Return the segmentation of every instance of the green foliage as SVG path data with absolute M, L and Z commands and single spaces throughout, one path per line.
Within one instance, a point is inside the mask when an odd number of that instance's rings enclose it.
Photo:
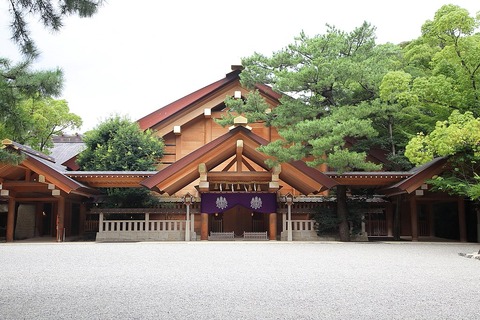
M 61 0 L 57 1 L 49 0 L 10 0 L 9 3 L 9 11 L 11 15 L 11 22 L 10 26 L 12 31 L 12 40 L 19 45 L 22 53 L 30 57 L 34 57 L 38 55 L 38 51 L 32 38 L 31 33 L 28 27 L 27 17 L 32 16 L 38 17 L 39 21 L 48 29 L 52 31 L 58 31 L 63 25 L 63 17 L 76 14 L 81 17 L 89 17 L 96 13 L 98 8 L 104 1 L 102 0 Z
M 0 164 L 6 164 L 17 165 L 21 163 L 25 158 L 26 157 L 22 154 L 16 152 L 8 151 L 4 149 L 0 149 Z
M 338 217 L 336 205 L 334 202 L 317 206 L 314 211 L 311 218 L 315 221 L 315 228 L 319 236 L 334 236 L 338 234 L 341 221 Z M 350 200 L 347 202 L 348 208 L 348 215 L 347 219 L 351 234 L 356 234 L 361 232 L 361 226 L 363 219 L 363 212 L 365 212 L 366 205 L 365 201 L 359 200 Z
M 269 58 L 263 55 L 256 53 L 250 57 L 242 59 L 242 63 L 245 68 L 241 75 L 242 83 L 251 89 L 257 82 L 272 85 L 274 90 L 290 95 L 297 101 L 301 101 L 308 110 L 296 110 L 301 113 L 300 117 L 306 114 L 308 119 L 312 117 L 308 107 L 317 108 L 313 116 L 325 114 L 327 106 L 344 105 L 374 98 L 378 90 L 378 85 L 385 72 L 399 65 L 400 48 L 392 45 L 375 46 L 375 28 L 366 22 L 349 33 L 341 31 L 329 25 L 326 34 L 309 37 L 303 32 L 295 38 L 295 42 L 275 53 Z
M 143 171 L 154 170 L 159 160 L 163 156 L 164 148 L 164 143 L 149 130 L 143 131 L 139 128 L 138 123 L 128 120 L 117 115 L 108 119 L 97 126 L 97 128 L 86 133 L 84 140 L 87 147 L 83 152 L 79 154 L 77 161 L 82 170 L 103 171 Z M 142 188 L 109 188 L 105 190 L 108 196 L 105 206 L 110 207 L 148 207 L 154 205 L 155 199 L 149 190 Z
M 367 161 L 365 150 L 360 147 L 368 144 L 357 144 L 355 150 L 346 147 L 346 139 L 367 140 L 377 137 L 378 134 L 368 116 L 371 112 L 367 107 L 369 102 L 375 101 L 379 95 L 379 87 L 381 80 L 388 71 L 395 70 L 400 67 L 400 47 L 392 45 L 376 46 L 375 41 L 375 28 L 366 22 L 351 32 L 343 32 L 329 25 L 326 34 L 309 37 L 303 32 L 296 38 L 294 43 L 268 57 L 257 53 L 242 61 L 244 68 L 240 76 L 243 85 L 251 88 L 258 83 L 270 84 L 273 89 L 283 94 L 280 105 L 273 109 L 268 116 L 268 124 L 276 127 L 282 138 L 258 149 L 271 156 L 268 165 L 273 165 L 277 162 L 285 162 L 309 159 L 308 164 L 314 166 L 324 163 L 339 172 L 355 170 L 377 170 L 382 167 Z M 346 208 L 346 188 L 342 188 L 338 202 L 343 204 L 337 208 L 341 241 L 348 241 L 349 234 Z M 264 114 L 236 106 L 236 112 L 244 114 L 250 121 L 264 120 Z
M 475 157 L 480 157 L 480 119 L 474 117 L 470 111 L 463 114 L 457 111 L 453 111 L 447 121 L 438 121 L 435 128 L 430 134 L 426 135 L 419 133 L 416 137 L 412 139 L 406 147 L 406 151 L 405 155 L 414 163 L 418 164 L 422 164 L 431 160 L 435 157 L 441 156 L 445 157 L 452 156 L 463 153 L 468 153 Z
M 60 94 L 63 82 L 63 74 L 60 69 L 43 71 L 32 71 L 30 61 L 14 64 L 6 59 L 0 59 L 0 138 L 8 138 L 22 144 L 26 144 L 42 152 L 45 148 L 51 146 L 50 135 L 61 133 L 63 129 L 79 127 L 81 120 L 78 116 L 68 112 L 68 106 L 64 100 L 57 101 L 51 98 Z
M 20 105 L 21 111 L 26 115 L 25 118 L 26 129 L 24 135 L 24 140 L 26 144 L 37 150 L 44 152 L 48 150 L 48 148 L 53 147 L 53 142 L 51 138 L 56 135 L 61 135 L 67 129 L 79 129 L 82 123 L 80 116 L 70 113 L 67 101 L 63 100 L 55 100 L 51 98 L 44 98 L 34 99 L 23 100 Z
M 103 205 L 104 207 L 113 208 L 135 208 L 150 207 L 154 207 L 159 203 L 149 190 L 142 188 L 107 188 L 106 192 L 108 196 L 105 203 Z
M 279 162 L 303 159 L 313 157 L 309 164 L 315 166 L 321 163 L 325 163 L 341 172 L 354 169 L 369 170 L 377 170 L 379 167 L 367 162 L 364 150 L 350 151 L 345 146 L 345 138 L 369 139 L 378 135 L 367 116 L 371 113 L 365 109 L 356 106 L 363 101 L 371 101 L 378 97 L 379 84 L 385 73 L 400 66 L 400 48 L 391 44 L 380 46 L 375 45 L 375 28 L 366 22 L 348 34 L 329 25 L 326 34 L 309 37 L 302 32 L 293 43 L 269 57 L 256 53 L 242 61 L 244 69 L 241 74 L 241 83 L 251 88 L 257 83 L 266 83 L 283 94 L 279 105 L 266 115 L 263 108 L 249 109 L 248 97 L 246 103 L 235 107 L 235 112 L 244 114 L 250 121 L 264 121 L 277 128 L 283 140 L 275 141 L 259 149 L 272 156 Z M 269 164 L 274 165 L 275 159 Z
M 433 95 L 435 102 L 446 104 L 461 111 L 472 111 L 477 117 L 480 104 L 478 83 L 480 79 L 480 34 L 474 33 L 480 24 L 480 17 L 471 17 L 467 10 L 455 5 L 443 5 L 435 14 L 434 19 L 425 23 L 422 28 L 422 46 L 431 58 L 427 67 L 429 72 L 424 75 L 429 79 L 424 84 L 432 83 L 431 76 L 442 76 L 446 78 L 447 85 L 437 84 L 430 86 L 440 91 L 438 95 Z M 407 51 L 420 51 L 413 44 Z M 409 54 L 409 58 L 417 55 Z
M 226 97 L 225 104 L 229 111 L 228 113 L 222 115 L 221 119 L 216 119 L 216 122 L 223 126 L 231 125 L 235 116 L 241 114 L 247 114 L 252 119 L 256 119 L 253 121 L 262 121 L 269 125 L 272 120 L 270 114 L 269 106 L 257 90 L 253 90 L 248 93 L 245 100 L 241 99 L 236 99 L 230 96 Z
M 447 157 L 450 170 L 445 171 L 442 176 L 436 178 L 429 182 L 438 190 L 444 191 L 453 194 L 467 196 L 476 201 L 480 196 L 479 192 L 478 179 L 480 159 L 480 118 L 475 118 L 471 112 L 467 112 L 463 114 L 458 111 L 454 111 L 447 121 L 437 122 L 435 129 L 430 134 L 426 135 L 420 133 L 410 141 L 406 148 L 406 155 L 413 163 L 420 164 L 426 163 L 436 157 Z
M 156 165 L 163 155 L 164 144 L 162 140 L 155 136 L 150 130 L 144 131 L 140 130 L 138 124 L 120 116 L 114 116 L 98 125 L 97 128 L 86 133 L 84 139 L 87 148 L 78 156 L 78 163 L 83 170 L 133 171 L 155 170 Z
M 340 221 L 336 213 L 336 207 L 332 205 L 328 206 L 319 206 L 315 208 L 315 212 L 312 216 L 312 219 L 315 220 L 315 228 L 318 236 L 337 235 L 338 233 L 338 226 Z

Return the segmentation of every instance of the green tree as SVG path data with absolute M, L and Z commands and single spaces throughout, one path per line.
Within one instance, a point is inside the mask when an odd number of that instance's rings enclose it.
M 475 33 L 480 23 L 480 14 L 472 18 L 466 9 L 451 4 L 442 6 L 435 14 L 433 20 L 426 21 L 422 27 L 422 36 L 406 46 L 404 51 L 407 64 L 404 70 L 414 76 L 415 80 L 414 90 L 422 104 L 440 106 L 458 110 L 462 112 L 471 111 L 477 116 L 480 105 L 479 95 L 480 67 L 480 34 Z M 446 120 L 451 111 L 447 114 L 442 120 Z
M 79 155 L 77 160 L 81 170 L 90 171 L 146 171 L 155 170 L 156 166 L 163 155 L 164 145 L 163 141 L 157 137 L 149 130 L 143 131 L 139 128 L 138 123 L 130 121 L 128 118 L 117 116 L 112 117 L 101 123 L 94 129 L 86 133 L 84 139 L 87 148 Z M 106 189 L 110 202 L 106 205 L 120 207 L 141 207 L 150 205 L 153 199 L 150 194 L 149 190 L 142 188 L 121 189 L 115 188 Z
M 29 102 L 38 102 L 39 106 L 46 103 L 47 101 L 53 103 L 52 97 L 60 95 L 63 83 L 63 74 L 61 69 L 37 71 L 31 70 L 31 63 L 28 61 L 16 64 L 12 64 L 8 59 L 0 59 L 0 138 L 8 138 L 23 144 L 28 144 L 31 142 L 32 134 L 37 134 L 39 130 L 46 130 L 39 125 L 48 125 L 51 130 L 54 123 L 62 125 L 62 121 L 69 121 L 69 119 L 56 119 L 57 115 L 55 113 L 60 111 L 60 109 L 43 107 L 27 108 Z M 31 120 L 40 114 L 47 120 L 41 124 Z M 48 137 L 42 135 L 45 146 L 49 145 Z M 41 145 L 33 143 L 33 147 Z M 74 121 L 78 124 L 78 119 Z M 51 110 L 50 114 L 46 111 Z M 33 103 L 32 106 L 37 104 Z
M 58 31 L 63 25 L 63 17 L 71 15 L 77 15 L 81 17 L 89 17 L 96 13 L 99 7 L 103 4 L 104 0 L 60 0 L 56 1 L 50 0 L 9 0 L 9 9 L 11 16 L 11 21 L 10 25 L 12 33 L 12 40 L 19 45 L 22 53 L 30 57 L 34 57 L 38 55 L 38 51 L 32 38 L 31 33 L 28 27 L 28 17 L 33 16 L 39 18 L 44 27 L 52 31 Z
M 420 165 L 432 160 L 437 157 L 444 157 L 448 158 L 448 169 L 441 175 L 430 181 L 435 189 L 457 195 L 468 197 L 473 200 L 479 201 L 480 197 L 480 118 L 475 118 L 472 112 L 468 111 L 462 114 L 458 110 L 454 110 L 447 121 L 441 121 L 437 122 L 435 129 L 429 134 L 420 133 L 410 141 L 406 148 L 406 156 L 414 163 Z
M 49 148 L 53 147 L 52 137 L 56 135 L 61 135 L 67 129 L 79 129 L 82 123 L 81 117 L 69 111 L 67 100 L 56 100 L 49 97 L 37 99 L 32 98 L 23 101 L 20 105 L 23 113 L 26 114 L 26 131 L 24 139 L 26 144 L 33 148 L 42 152 L 46 152 Z
M 345 138 L 368 139 L 376 137 L 377 133 L 370 120 L 364 115 L 369 114 L 368 108 L 360 107 L 361 103 L 373 101 L 379 97 L 379 86 L 383 77 L 388 71 L 397 69 L 400 65 L 400 48 L 391 44 L 383 45 L 375 45 L 375 28 L 366 22 L 348 34 L 329 25 L 326 34 L 309 37 L 302 32 L 293 43 L 269 57 L 256 53 L 242 61 L 244 68 L 241 74 L 241 82 L 251 89 L 257 83 L 269 84 L 277 91 L 283 93 L 280 104 L 265 116 L 265 105 L 258 102 L 258 93 L 254 93 L 244 102 L 226 101 L 227 106 L 231 107 L 234 112 L 243 114 L 251 121 L 261 120 L 277 128 L 282 138 L 259 149 L 272 157 L 279 162 L 286 162 L 294 160 L 309 159 L 308 164 L 315 167 L 323 163 L 339 172 L 354 170 L 378 170 L 380 166 L 367 161 L 365 151 L 359 144 L 353 148 L 346 148 Z M 348 212 L 346 194 L 347 186 L 340 186 L 336 189 L 340 239 L 344 241 L 349 241 Z
M 417 39 L 402 44 L 403 49 L 402 68 L 398 70 L 393 70 L 385 74 L 380 85 L 379 99 L 363 105 L 375 128 L 379 133 L 378 144 L 390 150 L 390 159 L 393 166 L 400 170 L 408 169 L 410 165 L 403 155 L 407 142 L 419 132 L 431 132 L 435 127 L 436 122 L 446 120 L 453 110 L 472 111 L 475 115 L 478 111 L 477 88 L 480 59 L 478 55 L 479 37 L 473 32 L 478 25 L 478 18 L 470 17 L 465 9 L 451 5 L 442 6 L 436 13 L 433 20 L 425 23 L 422 29 L 422 35 Z

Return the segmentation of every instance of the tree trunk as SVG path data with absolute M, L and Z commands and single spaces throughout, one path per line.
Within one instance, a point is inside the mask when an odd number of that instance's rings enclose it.
M 337 216 L 339 220 L 339 231 L 340 241 L 346 242 L 350 241 L 350 230 L 348 221 L 347 216 L 348 218 L 347 197 L 346 193 L 347 189 L 346 186 L 340 185 L 337 188 Z

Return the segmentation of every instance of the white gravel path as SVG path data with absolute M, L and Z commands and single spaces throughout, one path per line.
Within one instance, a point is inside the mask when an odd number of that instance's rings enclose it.
M 265 242 L 182 242 L 104 243 L 24 243 L 0 244 L 0 319 L 480 319 L 480 260 L 461 257 L 457 253 L 478 251 L 480 244 L 440 243 L 409 243 Z

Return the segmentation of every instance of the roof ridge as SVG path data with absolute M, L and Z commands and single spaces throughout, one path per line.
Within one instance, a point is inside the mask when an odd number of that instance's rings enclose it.
M 19 151 L 27 154 L 36 156 L 38 157 L 52 162 L 55 163 L 55 159 L 54 158 L 43 153 L 39 151 L 35 150 L 30 147 L 21 144 L 16 142 L 9 139 L 4 139 L 2 140 L 3 148 L 9 148 L 9 147 Z

